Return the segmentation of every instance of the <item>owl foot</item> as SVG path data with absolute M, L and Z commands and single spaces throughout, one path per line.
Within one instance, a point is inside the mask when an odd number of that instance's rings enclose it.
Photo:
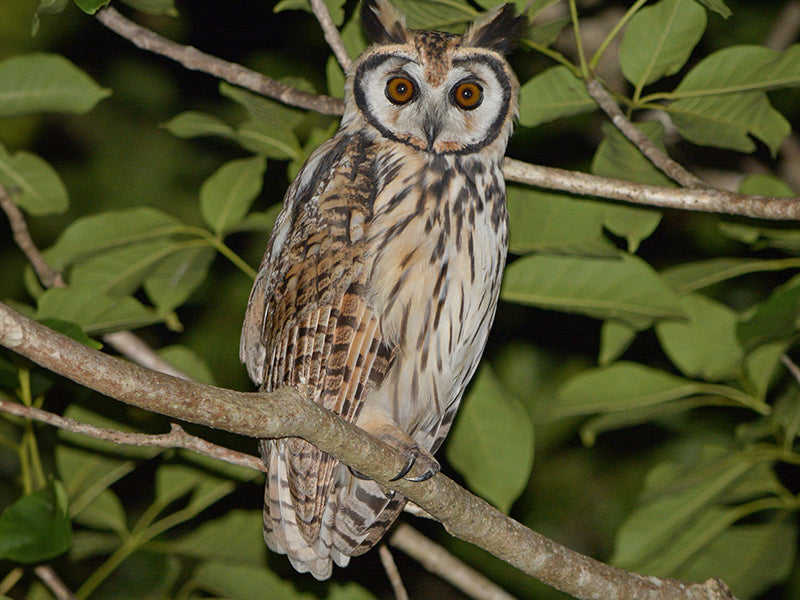
M 408 448 L 401 448 L 408 452 L 406 464 L 404 466 L 396 476 L 392 477 L 389 481 L 396 481 L 402 479 L 412 482 L 419 482 L 428 480 L 441 470 L 438 462 L 431 454 L 422 448 L 415 444 L 411 444 Z M 411 477 L 406 476 L 418 462 L 426 467 L 424 472 L 419 475 Z M 358 479 L 369 480 L 370 478 L 353 468 L 348 467 L 351 474 Z M 390 440 L 383 440 L 395 446 L 397 441 L 395 437 Z

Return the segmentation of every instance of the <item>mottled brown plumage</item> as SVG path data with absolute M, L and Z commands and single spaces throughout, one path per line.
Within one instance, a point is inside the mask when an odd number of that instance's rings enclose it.
M 493 11 L 474 24 L 464 36 L 411 30 L 386 1 L 364 3 L 362 22 L 377 43 L 356 60 L 347 77 L 343 123 L 335 136 L 315 151 L 288 190 L 250 297 L 239 351 L 252 378 L 265 392 L 284 385 L 309 385 L 316 402 L 403 450 L 432 476 L 438 469 L 433 453 L 447 434 L 466 384 L 476 368 L 494 316 L 507 243 L 507 221 L 501 163 L 514 118 L 518 85 L 501 53 L 519 22 L 509 4 Z M 294 567 L 322 579 L 330 576 L 332 561 L 342 566 L 377 542 L 402 510 L 406 499 L 354 474 L 344 465 L 301 439 L 263 440 L 262 452 L 269 469 L 264 514 L 266 544 L 274 551 L 287 554 Z

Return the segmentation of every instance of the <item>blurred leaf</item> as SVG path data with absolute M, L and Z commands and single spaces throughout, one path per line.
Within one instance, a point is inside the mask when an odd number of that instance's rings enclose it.
M 736 335 L 738 315 L 733 311 L 724 305 L 698 294 L 689 294 L 679 299 L 680 306 L 689 319 L 684 321 L 663 321 L 655 324 L 655 330 L 662 347 L 669 358 L 685 376 L 717 381 L 734 378 L 739 364 L 743 357 L 743 353 Z
M 727 19 L 732 13 L 723 0 L 697 0 L 709 9 L 714 11 L 721 15 L 723 18 Z
M 376 600 L 376 597 L 366 589 L 354 582 L 350 582 L 342 583 L 334 582 L 329 588 L 327 596 L 325 596 L 325 600 Z
M 31 31 L 31 36 L 36 36 L 39 30 L 40 24 L 40 16 L 46 14 L 57 14 L 62 12 L 70 2 L 69 0 L 39 0 L 39 2 L 33 20 Z
M 509 250 L 516 254 L 524 254 L 537 251 L 600 257 L 615 257 L 618 253 L 617 248 L 605 238 L 602 231 L 604 214 L 602 209 L 598 204 L 565 194 L 551 193 L 528 187 L 512 185 L 507 188 L 507 205 L 509 213 Z
M 249 158 L 234 160 L 227 163 L 221 167 L 204 182 L 200 190 L 200 210 L 205 221 L 218 236 L 239 224 L 248 212 L 253 202 L 262 189 L 264 172 L 266 168 L 266 161 L 262 155 Z
M 89 334 L 96 334 L 104 332 L 133 329 L 158 322 L 162 319 L 153 311 L 131 296 L 114 297 L 98 293 L 92 288 L 71 286 L 66 288 L 50 288 L 38 300 L 37 320 L 49 318 L 59 318 L 77 323 Z
M 575 312 L 601 319 L 614 318 L 639 327 L 643 327 L 654 320 L 666 318 L 681 318 L 683 313 L 675 295 L 666 286 L 648 264 L 633 255 L 622 254 L 618 260 L 590 259 L 536 255 L 520 258 L 507 267 L 500 296 L 506 301 L 522 303 L 567 312 Z
M 166 258 L 158 262 L 143 282 L 144 288 L 148 297 L 161 314 L 167 314 L 185 302 L 205 279 L 215 254 L 214 250 L 207 246 L 191 246 L 187 245 L 179 248 Z
M 635 338 L 639 331 L 639 329 L 621 321 L 611 320 L 606 320 L 601 328 L 600 343 L 600 349 L 598 358 L 598 362 L 601 366 L 605 366 L 617 360 L 628 348 Z
M 624 75 L 638 90 L 664 77 L 677 73 L 687 61 L 692 51 L 702 36 L 706 26 L 706 12 L 693 0 L 663 0 L 640 10 L 631 20 L 627 26 L 620 45 L 619 54 L 620 66 Z
M 295 129 L 303 120 L 305 113 L 300 110 L 280 103 L 244 89 L 229 84 L 221 81 L 219 88 L 220 94 L 232 100 L 244 108 L 252 118 L 265 124 L 278 127 L 282 131 L 286 129 Z M 299 81 L 294 86 L 299 88 L 304 87 Z
M 46 250 L 43 254 L 48 263 L 57 270 L 62 271 L 76 260 L 99 254 L 104 254 L 110 250 L 139 242 L 161 238 L 176 234 L 184 228 L 180 221 L 165 213 L 148 207 L 93 214 L 74 220 L 63 232 L 55 245 Z
M 120 456 L 126 458 L 150 459 L 164 450 L 153 447 L 128 445 L 101 439 L 62 429 L 59 433 L 59 438 L 69 443 L 94 452 L 93 459 L 88 456 L 74 458 L 75 468 L 85 477 L 104 477 L 106 472 L 110 470 L 115 472 L 121 463 L 117 462 L 115 457 Z M 133 432 L 133 428 L 126 424 L 106 417 L 83 407 L 76 403 L 68 405 L 64 413 L 66 417 L 101 428 L 125 432 Z M 71 475 L 62 474 L 62 478 L 69 482 L 68 486 L 71 494 L 73 490 Z M 74 489 L 86 489 L 90 486 L 82 478 Z M 111 484 L 128 472 L 120 468 L 119 473 L 111 480 Z M 86 464 L 97 461 L 90 467 Z M 71 496 L 74 507 L 75 499 Z M 95 468 L 96 472 L 90 470 Z
M 112 533 L 79 529 L 74 532 L 73 543 L 68 556 L 74 561 L 79 561 L 89 558 L 111 554 L 117 550 L 122 543 L 118 534 Z
M 769 298 L 752 309 L 739 324 L 737 331 L 738 337 L 746 350 L 767 342 L 781 340 L 786 340 L 795 336 L 800 316 L 800 276 L 795 276 L 784 284 L 775 288 Z
M 741 600 L 748 600 L 766 591 L 775 584 L 784 581 L 790 574 L 796 558 L 797 524 L 785 518 L 777 518 L 764 523 L 736 525 L 719 535 L 680 569 L 675 575 L 694 581 L 702 581 L 713 576 L 724 580 Z
M 157 15 L 166 15 L 175 17 L 179 14 L 173 0 L 122 0 L 123 3 L 128 5 L 137 10 L 148 14 Z
M 164 124 L 164 128 L 172 134 L 183 139 L 204 136 L 219 136 L 229 138 L 234 137 L 234 129 L 216 116 L 194 111 L 186 111 L 172 118 L 171 120 Z
M 87 336 L 81 327 L 75 323 L 55 318 L 47 318 L 40 321 L 41 324 L 70 338 L 96 350 L 102 349 L 103 344 Z
M 158 353 L 162 358 L 199 382 L 215 386 L 216 382 L 214 376 L 210 368 L 198 353 L 188 347 L 180 345 L 171 345 L 159 349 Z
M 282 0 L 277 3 L 273 9 L 275 13 L 281 12 L 287 10 L 304 10 L 308 12 L 312 12 L 311 6 L 308 0 Z M 335 26 L 341 26 L 344 19 L 344 13 L 343 6 L 346 0 L 324 0 Z
M 108 96 L 111 92 L 98 86 L 91 78 L 64 57 L 54 54 L 36 53 L 16 56 L 0 61 L 0 117 L 19 116 L 43 111 L 54 112 L 70 112 L 85 113 L 92 109 L 99 101 Z
M 278 160 L 296 160 L 303 156 L 302 151 L 296 136 L 291 130 L 283 126 L 278 126 L 253 119 L 244 123 L 236 132 L 236 139 L 242 147 L 254 153 Z
M 519 120 L 521 125 L 529 127 L 552 121 L 558 118 L 597 110 L 597 105 L 589 94 L 583 81 L 574 75 L 570 70 L 563 66 L 554 66 L 530 79 L 521 87 L 519 105 L 520 115 Z
M 743 258 L 716 258 L 701 261 L 684 263 L 664 270 L 661 275 L 666 284 L 679 295 L 684 295 L 715 284 L 750 273 L 782 270 L 800 266 L 797 260 L 791 259 L 762 260 Z
M 177 558 L 147 550 L 139 550 L 129 555 L 91 595 L 91 600 L 163 600 L 171 597 L 170 589 L 182 572 L 181 564 Z
M 262 510 L 233 510 L 218 518 L 204 522 L 187 534 L 173 541 L 163 542 L 170 554 L 177 554 L 198 559 L 221 560 L 229 560 L 236 563 L 249 563 L 255 565 L 263 565 L 266 549 L 263 536 Z
M 763 401 L 766 397 L 767 392 L 775 376 L 776 371 L 781 362 L 781 358 L 788 348 L 789 343 L 784 341 L 769 342 L 759 346 L 750 352 L 745 358 L 744 363 L 746 379 L 743 384 L 747 389 L 751 389 L 755 396 Z
M 674 183 L 660 170 L 631 142 L 615 127 L 611 123 L 603 122 L 602 127 L 603 139 L 599 145 L 592 162 L 591 169 L 592 174 L 601 176 L 628 179 L 635 182 L 662 186 L 675 187 Z M 666 149 L 664 145 L 664 127 L 659 121 L 644 121 L 636 124 L 636 128 L 649 138 L 659 149 L 666 153 Z
M 465 24 L 473 21 L 478 13 L 464 0 L 429 0 L 423 3 L 416 0 L 394 0 L 393 4 L 402 14 L 406 15 L 408 25 L 413 28 L 422 29 L 435 29 L 456 32 L 463 32 Z
M 264 567 L 247 565 L 235 564 L 228 562 L 209 561 L 201 564 L 193 573 L 193 584 L 197 587 L 230 600 L 263 600 L 265 590 L 269 590 L 270 600 L 313 600 L 315 596 L 309 593 L 301 593 L 288 581 L 283 580 L 274 573 Z
M 75 521 L 89 528 L 112 531 L 122 534 L 127 533 L 127 521 L 124 509 L 117 495 L 109 489 L 105 489 L 95 496 L 87 506 L 74 516 Z
M 191 492 L 191 496 L 188 503 L 182 510 L 187 513 L 196 514 L 231 492 L 235 488 L 235 484 L 231 481 L 224 480 L 194 468 L 181 465 L 164 464 L 157 468 L 155 482 L 155 490 L 156 500 L 160 505 L 165 507 L 175 500 Z
M 232 228 L 229 232 L 270 232 L 279 213 L 282 208 L 281 202 L 275 204 L 265 211 L 254 211 L 249 213 L 236 227 Z
M 738 192 L 744 194 L 774 196 L 777 197 L 794 197 L 795 193 L 787 183 L 781 179 L 775 176 L 766 174 L 755 174 L 753 175 L 746 175 L 741 181 Z
M 559 417 L 613 411 L 629 410 L 669 402 L 697 394 L 700 388 L 696 382 L 636 363 L 624 361 L 619 361 L 607 367 L 586 370 L 568 380 L 559 390 L 560 403 L 553 409 L 553 414 Z
M 6 189 L 12 201 L 32 216 L 43 216 L 53 214 L 60 214 L 66 211 L 68 207 L 68 193 L 59 175 L 47 162 L 35 155 L 24 151 L 17 152 L 12 157 L 0 143 L 0 182 Z
M 41 562 L 62 554 L 70 547 L 72 536 L 71 524 L 67 514 L 67 498 L 62 486 L 57 480 L 53 480 L 47 487 L 22 497 L 5 508 L 0 516 L 0 558 L 28 564 Z
M 641 242 L 652 235 L 661 221 L 662 212 L 657 209 L 606 202 L 603 207 L 604 215 L 604 225 L 611 233 L 626 239 L 628 252 L 635 253 L 638 249 Z
M 75 4 L 82 10 L 87 13 L 92 15 L 98 10 L 109 4 L 111 0 L 74 0 Z
M 536 46 L 547 47 L 551 46 L 558 38 L 563 30 L 570 22 L 569 17 L 564 17 L 543 23 L 536 23 L 524 32 L 524 37 L 519 41 L 522 43 L 528 42 Z
M 533 463 L 534 445 L 534 433 L 530 416 L 522 405 L 506 391 L 491 369 L 485 365 L 478 373 L 459 413 L 446 447 L 448 461 L 464 477 L 470 488 L 506 513 L 527 484 Z

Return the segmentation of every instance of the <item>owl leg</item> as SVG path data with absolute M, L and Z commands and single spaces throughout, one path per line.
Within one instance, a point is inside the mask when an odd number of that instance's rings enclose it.
M 406 465 L 389 481 L 395 481 L 402 478 L 412 482 L 424 481 L 431 478 L 440 471 L 440 466 L 429 450 L 421 446 L 417 442 L 401 429 L 387 413 L 379 407 L 373 408 L 365 403 L 356 423 L 361 428 L 402 452 L 406 459 Z M 366 479 L 363 475 L 351 469 L 352 474 L 359 478 Z M 416 475 L 408 476 L 413 468 Z

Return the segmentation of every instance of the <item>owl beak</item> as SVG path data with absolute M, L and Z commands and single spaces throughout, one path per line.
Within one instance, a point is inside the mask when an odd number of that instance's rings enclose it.
M 422 123 L 424 133 L 425 133 L 427 145 L 428 149 L 432 149 L 437 138 L 441 130 L 441 121 L 433 114 L 429 113 L 424 119 Z

